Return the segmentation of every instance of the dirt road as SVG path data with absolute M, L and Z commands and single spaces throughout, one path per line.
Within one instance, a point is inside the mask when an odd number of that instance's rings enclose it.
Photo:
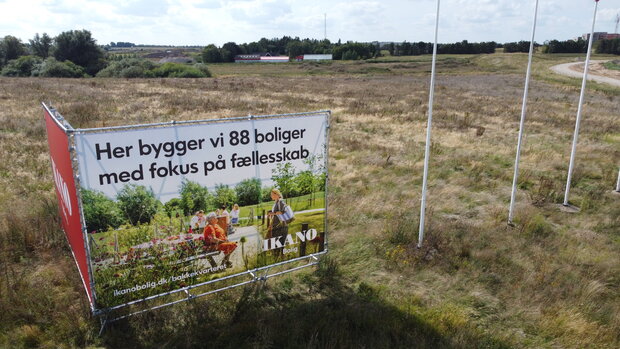
M 588 79 L 594 81 L 601 83 L 606 83 L 615 86 L 620 87 L 620 71 L 606 69 L 603 65 L 606 61 L 598 60 L 596 61 L 591 61 L 589 70 Z M 575 63 L 567 63 L 553 66 L 549 69 L 559 74 L 577 78 L 582 78 L 583 76 L 584 62 L 577 62 Z

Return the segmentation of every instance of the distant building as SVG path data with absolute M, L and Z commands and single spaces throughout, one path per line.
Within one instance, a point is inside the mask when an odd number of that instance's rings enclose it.
M 238 63 L 280 63 L 289 61 L 289 56 L 274 56 L 269 53 L 255 53 L 253 54 L 249 54 L 239 55 L 235 56 L 235 62 Z
M 305 54 L 303 55 L 298 56 L 294 59 L 297 61 L 321 61 L 330 60 L 334 59 L 332 54 Z
M 606 40 L 620 38 L 620 34 L 609 33 L 605 32 L 594 32 L 593 36 L 593 40 L 594 42 L 600 40 Z M 581 36 L 582 39 L 587 41 L 589 38 L 590 34 L 586 33 Z
M 278 63 L 289 62 L 289 57 L 287 56 L 262 56 L 264 57 L 260 57 L 260 62 L 263 63 Z

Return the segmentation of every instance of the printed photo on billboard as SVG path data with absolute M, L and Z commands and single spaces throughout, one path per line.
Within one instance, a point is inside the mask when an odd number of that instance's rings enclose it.
M 75 133 L 75 145 L 79 169 L 82 204 L 89 245 L 97 308 L 104 309 L 251 270 L 323 251 L 325 244 L 328 112 L 292 116 L 245 118 L 241 120 L 113 130 L 87 130 Z

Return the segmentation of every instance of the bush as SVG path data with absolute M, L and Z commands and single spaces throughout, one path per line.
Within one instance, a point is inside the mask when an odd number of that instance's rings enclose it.
M 204 77 L 211 77 L 212 75 L 206 64 L 204 64 L 199 63 L 194 65 L 194 67 L 198 69 L 200 71 L 206 76 Z
M 154 63 L 147 59 L 133 58 L 126 58 L 110 63 L 106 68 L 97 73 L 96 77 L 111 77 L 134 78 L 152 77 L 153 73 L 150 71 L 156 67 Z
M 118 228 L 123 222 L 122 214 L 117 204 L 112 200 L 108 198 L 102 193 L 97 191 L 82 189 L 81 193 L 84 211 L 84 218 L 89 232 L 96 231 L 105 231 L 111 228 Z
M 13 60 L 9 61 L 7 65 L 2 69 L 1 74 L 3 76 L 22 77 L 26 77 L 31 76 L 32 72 L 36 67 L 42 63 L 42 59 L 38 57 L 34 56 L 23 56 Z
M 44 61 L 36 68 L 32 72 L 32 76 L 51 77 L 57 77 L 76 78 L 85 76 L 85 72 L 83 68 L 69 61 L 60 62 L 55 59 L 50 57 Z
M 182 64 L 169 62 L 170 63 L 165 63 L 160 66 L 152 71 L 155 77 L 162 77 L 185 78 L 200 78 L 208 76 L 198 68 Z
M 533 238 L 544 238 L 548 236 L 553 233 L 553 229 L 551 225 L 547 222 L 544 216 L 540 214 L 536 214 L 524 223 L 523 230 L 526 235 Z
M 120 209 L 131 224 L 135 225 L 139 223 L 149 223 L 156 213 L 160 204 L 152 191 L 143 186 L 132 185 L 126 185 L 117 195 L 118 204 Z

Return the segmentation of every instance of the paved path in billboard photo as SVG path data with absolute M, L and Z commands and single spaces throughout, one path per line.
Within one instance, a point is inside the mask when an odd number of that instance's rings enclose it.
M 614 71 L 607 69 L 602 65 L 609 60 L 594 60 L 596 61 L 591 61 L 589 70 L 588 79 L 596 82 L 609 84 L 615 86 L 620 87 L 620 71 Z M 550 69 L 556 73 L 570 77 L 583 78 L 583 62 L 573 62 L 552 66 Z
M 242 237 L 246 237 L 246 241 L 243 247 L 243 252 L 247 255 L 255 255 L 259 253 L 259 250 L 261 241 L 261 237 L 256 227 L 254 226 L 248 226 L 246 227 L 235 227 L 234 233 L 228 235 L 228 240 L 232 242 L 237 242 L 238 246 L 236 250 L 231 254 L 230 260 L 235 267 L 244 265 L 242 255 L 242 245 L 240 241 Z

